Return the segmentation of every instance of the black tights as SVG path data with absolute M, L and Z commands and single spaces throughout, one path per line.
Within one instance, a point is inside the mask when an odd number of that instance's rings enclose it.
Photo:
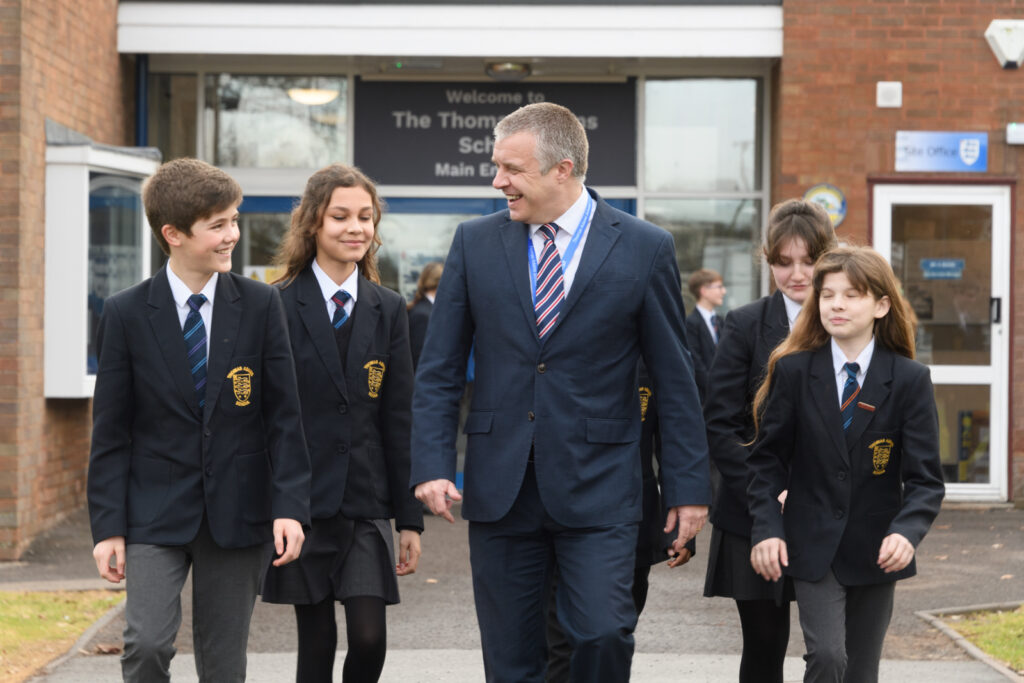
M 788 602 L 778 607 L 773 600 L 737 600 L 736 604 L 740 616 L 743 638 L 743 647 L 739 679 L 739 683 L 783 683 L 783 666 L 790 633 L 790 607 Z
M 386 624 L 384 599 L 365 596 L 346 599 L 344 604 L 348 647 L 343 670 L 343 683 L 377 683 L 383 667 L 386 650 Z M 337 644 L 337 627 L 335 617 L 334 599 L 329 597 L 316 605 L 295 605 L 298 633 L 298 659 L 296 679 L 299 683 L 331 683 Z

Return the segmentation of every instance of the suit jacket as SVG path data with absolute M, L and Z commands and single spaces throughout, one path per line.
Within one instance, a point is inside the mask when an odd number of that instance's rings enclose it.
M 777 363 L 758 441 L 749 458 L 751 473 L 749 499 L 754 521 L 752 543 L 776 536 L 787 541 L 789 561 L 786 573 L 800 580 L 819 581 L 831 567 L 840 583 L 847 586 L 883 583 L 914 575 L 915 563 L 900 571 L 886 575 L 877 565 L 878 552 L 885 535 L 898 532 L 917 547 L 939 511 L 944 492 L 939 455 L 937 413 L 928 368 L 877 344 L 861 389 L 851 427 L 843 432 L 830 343 L 819 349 L 784 357 Z M 781 490 L 789 490 L 783 514 L 776 499 Z
M 520 490 L 532 446 L 538 490 L 546 512 L 561 525 L 576 527 L 635 522 L 641 519 L 640 412 L 636 381 L 637 361 L 642 355 L 650 371 L 661 417 L 663 495 L 667 506 L 707 503 L 710 497 L 705 438 L 691 362 L 685 345 L 684 316 L 673 242 L 668 232 L 614 209 L 590 191 L 597 204 L 575 277 L 555 325 L 542 342 L 538 336 L 530 286 L 527 253 L 528 225 L 510 220 L 507 210 L 460 224 L 448 256 L 419 365 L 413 403 L 412 484 L 442 478 L 454 481 L 456 466 L 456 432 L 467 357 L 475 338 L 475 388 L 464 430 L 467 435 L 463 516 L 470 521 L 492 522 L 506 515 Z
M 412 308 L 408 310 L 409 332 L 412 360 L 414 370 L 417 366 L 425 339 L 428 324 L 433 305 L 430 300 L 425 297 L 415 303 Z
M 706 397 L 706 391 L 708 379 L 708 373 L 715 355 L 716 345 L 711 333 L 700 311 L 695 308 L 687 317 L 685 323 L 687 337 L 695 371 L 695 377 L 700 397 L 703 403 Z
M 711 459 L 721 477 L 711 512 L 711 521 L 715 526 L 740 536 L 749 537 L 752 521 L 748 512 L 746 490 L 749 482 L 747 460 L 750 448 L 743 445 L 754 440 L 754 429 L 751 409 L 754 396 L 761 382 L 770 353 L 790 332 L 782 293 L 777 291 L 771 295 L 732 310 L 726 318 L 709 373 L 709 385 L 715 388 L 705 399 L 704 408 Z
M 423 530 L 422 508 L 408 489 L 410 410 L 413 377 L 406 310 L 402 296 L 359 276 L 358 297 L 352 316 L 347 358 L 342 361 L 320 287 L 311 267 L 307 267 L 289 284 L 282 287 L 281 294 L 286 313 L 300 395 L 302 420 L 312 465 L 311 515 L 315 518 L 329 518 L 340 512 L 349 519 L 396 519 L 397 527 Z
M 127 542 L 177 546 L 193 540 L 205 514 L 214 542 L 225 548 L 249 547 L 272 539 L 271 520 L 283 517 L 309 523 L 310 466 L 302 431 L 294 369 L 282 304 L 277 289 L 231 273 L 218 275 L 211 323 L 205 408 L 200 411 L 187 361 L 181 326 L 165 268 L 152 277 L 105 300 L 97 336 L 99 366 L 93 403 L 93 428 L 87 491 L 94 541 L 125 535 Z

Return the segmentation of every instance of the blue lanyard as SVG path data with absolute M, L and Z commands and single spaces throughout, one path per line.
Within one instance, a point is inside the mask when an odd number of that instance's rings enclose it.
M 581 220 L 561 258 L 561 263 L 564 275 L 582 238 L 588 226 L 594 205 L 593 198 L 587 193 L 587 204 Z M 532 238 L 528 233 L 528 255 L 530 275 L 531 298 L 536 305 L 536 285 L 538 266 Z

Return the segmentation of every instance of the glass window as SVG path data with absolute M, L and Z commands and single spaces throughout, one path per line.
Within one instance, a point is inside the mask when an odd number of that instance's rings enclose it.
M 233 255 L 232 271 L 267 282 L 273 282 L 282 272 L 272 267 L 281 241 L 289 228 L 290 213 L 242 213 L 239 220 L 240 238 Z
M 401 213 L 384 213 L 379 229 L 383 244 L 378 253 L 378 265 L 383 285 L 399 292 L 409 302 L 414 296 L 419 275 L 423 266 L 432 261 L 445 262 L 458 223 L 477 217 L 477 214 Z
M 197 88 L 197 77 L 193 74 L 151 74 L 149 81 L 149 132 L 147 144 L 160 148 L 164 160 L 196 156 Z
M 87 372 L 94 375 L 98 369 L 95 342 L 97 327 L 105 299 L 112 294 L 137 283 L 142 279 L 142 260 L 145 254 L 140 227 L 142 223 L 141 180 L 133 178 L 89 172 L 89 233 L 87 287 L 88 330 L 87 337 Z
M 675 80 L 648 80 L 645 87 L 645 190 L 651 192 L 744 192 L 760 190 L 759 83 L 758 79 L 679 79 Z
M 318 168 L 346 158 L 347 80 L 341 77 L 271 76 L 224 74 L 206 75 L 204 127 L 207 156 L 216 166 L 254 168 Z
M 989 440 L 990 432 L 990 385 L 939 385 L 934 388 L 939 423 L 940 457 L 945 482 L 958 483 L 987 483 L 991 481 Z
M 760 278 L 761 258 L 758 250 L 761 220 L 761 201 L 752 199 L 731 200 L 709 199 L 651 199 L 646 201 L 646 219 L 668 230 L 674 237 L 678 263 L 681 272 L 684 297 L 688 312 L 696 304 L 684 285 L 692 273 L 701 268 L 710 268 L 719 272 L 727 289 L 724 309 L 731 309 L 760 297 Z

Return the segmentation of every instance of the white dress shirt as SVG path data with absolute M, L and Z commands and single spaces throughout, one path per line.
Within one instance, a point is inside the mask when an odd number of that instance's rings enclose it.
M 570 242 L 584 215 L 589 195 L 585 188 L 581 188 L 581 194 L 571 207 L 561 216 L 553 222 L 559 227 L 555 239 L 555 244 L 561 259 Z M 569 263 L 562 262 L 563 272 L 563 290 L 566 297 L 568 296 L 587 238 L 596 208 L 596 201 L 586 225 L 581 227 L 584 231 Z M 545 238 L 538 232 L 542 224 L 530 224 L 529 229 L 534 248 L 534 252 L 539 260 L 544 248 Z
M 342 284 L 335 283 L 318 264 L 315 258 L 312 263 L 312 269 L 320 287 L 325 301 L 328 319 L 332 321 L 337 307 L 332 298 L 340 288 L 345 291 L 351 296 L 344 306 L 346 314 L 351 317 L 358 295 L 358 265 Z
M 837 398 L 841 405 L 844 387 L 848 376 L 846 370 L 842 367 L 848 362 L 856 362 L 859 366 L 857 377 L 858 385 L 862 386 L 873 355 L 875 341 L 873 336 L 870 341 L 854 361 L 849 361 L 834 339 L 831 340 L 831 349 L 837 387 Z
M 168 263 L 166 271 L 172 295 L 175 302 L 180 324 L 183 330 L 188 314 L 191 310 L 187 300 L 193 293 L 185 283 L 176 275 Z M 198 309 L 205 327 L 207 347 L 207 355 L 209 354 L 212 323 L 212 316 L 218 273 L 214 272 L 200 292 L 208 300 Z

